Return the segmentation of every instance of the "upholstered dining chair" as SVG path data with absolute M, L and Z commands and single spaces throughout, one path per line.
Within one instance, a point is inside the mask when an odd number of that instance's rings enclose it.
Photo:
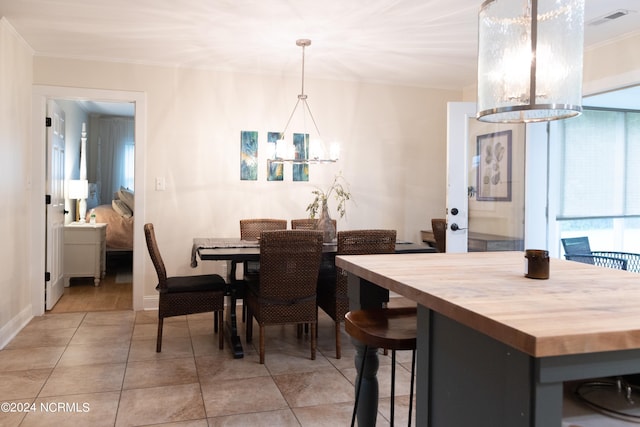
M 344 320 L 344 317 L 349 310 L 349 301 L 347 293 L 347 275 L 342 269 L 335 267 L 335 276 L 326 280 L 319 279 L 317 293 L 317 305 L 334 320 L 335 330 L 336 358 L 341 359 L 341 324 Z M 345 230 L 337 233 L 337 250 L 336 255 L 353 255 L 376 254 L 395 253 L 396 230 L 387 230 L 371 229 L 369 230 Z
M 144 225 L 144 230 L 148 251 L 156 271 L 158 279 L 157 289 L 159 293 L 158 324 L 156 351 L 161 352 L 162 343 L 163 323 L 164 318 L 199 313 L 214 312 L 214 332 L 218 332 L 218 344 L 220 349 L 224 347 L 223 320 L 224 299 L 226 288 L 226 282 L 220 275 L 214 274 L 187 276 L 179 276 L 167 277 L 166 269 L 158 247 L 153 224 L 149 223 Z
M 254 317 L 260 329 L 259 343 L 260 363 L 265 364 L 265 326 L 276 324 L 297 324 L 300 335 L 302 325 L 311 324 L 311 360 L 316 358 L 316 332 L 317 322 L 316 299 L 316 287 L 322 254 L 323 236 L 321 231 L 301 230 L 281 230 L 279 231 L 265 231 L 261 233 L 260 246 L 260 273 L 258 282 L 249 282 L 246 290 L 245 299 L 247 306 L 246 341 L 251 343 Z
M 446 219 L 442 218 L 432 218 L 431 221 L 433 234 L 436 241 L 436 248 L 438 251 L 443 253 L 446 252 L 446 227 L 447 229 Z

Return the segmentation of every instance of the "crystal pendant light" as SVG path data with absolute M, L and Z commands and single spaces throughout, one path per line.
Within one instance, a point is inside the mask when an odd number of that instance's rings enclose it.
M 478 79 L 478 109 L 477 118 L 482 121 L 512 123 L 547 121 L 578 116 L 582 110 L 582 101 L 584 18 L 584 0 L 487 0 L 481 5 L 479 16 Z

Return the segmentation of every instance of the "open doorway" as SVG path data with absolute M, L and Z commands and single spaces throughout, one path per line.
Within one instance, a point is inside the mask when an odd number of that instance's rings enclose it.
M 64 110 L 69 137 L 66 142 L 65 183 L 74 184 L 81 182 L 87 190 L 86 198 L 81 200 L 69 200 L 73 196 L 71 190 L 68 194 L 64 233 L 64 293 L 50 311 L 54 313 L 112 310 L 131 310 L 133 293 L 133 240 L 135 197 L 135 104 L 131 102 L 55 99 L 56 103 Z M 104 241 L 105 253 L 99 256 L 102 274 L 99 283 L 95 281 L 92 268 L 93 252 L 98 242 L 87 242 L 97 237 Z M 99 228 L 99 232 L 90 224 L 93 220 Z
M 146 119 L 146 99 L 144 93 L 45 86 L 36 86 L 33 91 L 33 144 L 32 203 L 40 203 L 45 198 L 46 158 L 43 142 L 47 139 L 45 129 L 42 125 L 45 121 L 47 101 L 54 99 L 119 103 L 128 103 L 133 105 L 135 109 L 134 119 L 134 182 L 138 190 L 134 194 L 136 216 L 141 219 L 140 224 L 144 221 L 144 184 L 143 163 L 146 134 L 144 126 Z M 43 262 L 33 262 L 32 273 L 33 280 L 32 299 L 33 315 L 41 315 L 45 312 L 43 283 L 36 278 L 45 277 L 44 262 L 46 255 L 43 241 L 46 231 L 46 219 L 43 211 L 34 208 L 30 221 L 32 225 L 31 246 L 35 249 L 34 258 Z M 133 311 L 144 309 L 143 289 L 144 285 L 144 237 L 142 231 L 142 226 L 134 223 L 132 237 L 132 294 L 131 298 Z

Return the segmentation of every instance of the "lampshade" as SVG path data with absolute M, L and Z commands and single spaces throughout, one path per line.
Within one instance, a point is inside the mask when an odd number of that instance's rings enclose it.
M 70 199 L 86 199 L 88 196 L 88 180 L 69 180 L 68 197 Z
M 582 83 L 584 24 L 584 0 L 486 0 L 481 6 L 479 15 L 478 78 L 478 110 L 477 117 L 480 121 L 513 123 L 547 121 L 578 116 L 582 110 Z

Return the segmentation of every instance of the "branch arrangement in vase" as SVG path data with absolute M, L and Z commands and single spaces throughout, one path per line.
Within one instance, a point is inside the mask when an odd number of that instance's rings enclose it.
M 315 218 L 322 212 L 323 206 L 327 205 L 328 199 L 333 195 L 334 199 L 338 202 L 336 209 L 341 219 L 346 213 L 346 202 L 351 199 L 351 194 L 349 190 L 348 185 L 341 173 L 340 173 L 335 176 L 331 185 L 325 190 L 318 188 L 312 192 L 314 198 L 312 202 L 308 205 L 306 209 L 309 213 L 311 219 Z

